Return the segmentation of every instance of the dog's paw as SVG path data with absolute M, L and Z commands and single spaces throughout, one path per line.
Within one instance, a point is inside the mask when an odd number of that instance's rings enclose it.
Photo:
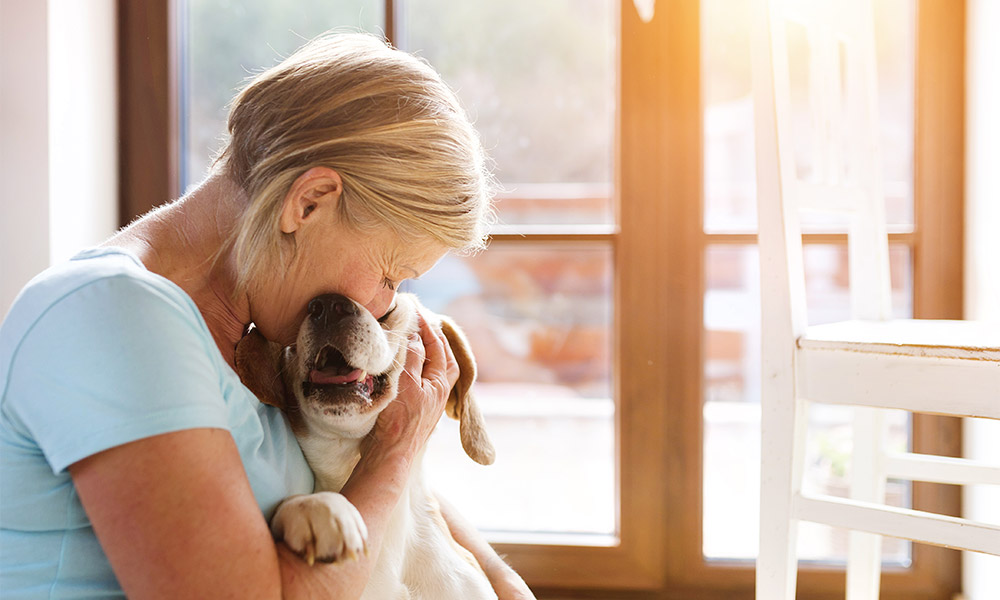
M 315 494 L 291 496 L 280 504 L 271 522 L 271 531 L 275 538 L 283 541 L 311 565 L 317 560 L 324 562 L 335 562 L 347 559 L 355 559 L 361 554 L 367 554 L 367 530 L 360 513 L 343 495 L 331 492 L 320 492 Z

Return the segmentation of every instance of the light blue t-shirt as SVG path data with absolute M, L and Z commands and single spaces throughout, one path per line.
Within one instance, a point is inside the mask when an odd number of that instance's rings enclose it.
M 232 432 L 256 500 L 267 519 L 284 496 L 313 491 L 313 477 L 283 416 L 277 409 L 261 404 L 243 384 L 221 355 L 196 305 L 184 291 L 168 280 L 146 270 L 137 258 L 121 249 L 102 248 L 83 251 L 67 263 L 55 266 L 36 277 L 20 294 L 0 328 L 0 598 L 104 598 L 124 596 L 78 498 L 66 467 L 97 452 L 145 437 L 190 428 L 221 428 Z

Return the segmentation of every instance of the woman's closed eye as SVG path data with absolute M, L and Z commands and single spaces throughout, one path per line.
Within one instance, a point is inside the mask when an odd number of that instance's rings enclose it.
M 394 302 L 386 312 L 379 318 L 376 320 L 380 323 L 384 323 L 389 316 L 396 308 L 396 303 Z
M 383 287 L 387 288 L 393 291 L 395 291 L 399 284 L 397 281 L 392 280 L 388 278 L 383 278 Z

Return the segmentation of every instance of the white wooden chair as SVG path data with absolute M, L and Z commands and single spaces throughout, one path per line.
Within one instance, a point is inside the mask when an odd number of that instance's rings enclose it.
M 1000 326 L 962 321 L 891 320 L 888 248 L 877 137 L 878 128 L 873 18 L 870 0 L 757 0 L 752 40 L 761 270 L 763 346 L 761 521 L 756 587 L 758 600 L 788 600 L 796 594 L 798 521 L 810 521 L 850 530 L 846 596 L 851 600 L 873 600 L 878 597 L 881 562 L 881 536 L 1000 555 L 1000 526 L 883 505 L 886 478 L 958 484 L 983 483 L 1000 484 L 1000 466 L 955 459 L 913 454 L 889 456 L 883 452 L 882 408 L 967 417 L 1000 418 Z M 807 325 L 800 217 L 802 211 L 834 212 L 847 219 L 852 321 L 811 327 Z M 807 405 L 812 402 L 855 406 L 851 490 L 850 499 L 802 494 Z M 786 23 L 803 24 L 809 41 L 809 93 L 814 153 L 810 180 L 801 180 L 796 172 L 793 130 Z

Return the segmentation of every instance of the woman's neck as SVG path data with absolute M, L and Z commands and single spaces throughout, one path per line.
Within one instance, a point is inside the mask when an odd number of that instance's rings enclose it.
M 147 269 L 168 279 L 183 289 L 196 303 L 221 353 L 230 365 L 234 365 L 235 347 L 250 321 L 250 308 L 246 297 L 233 298 L 235 271 L 228 241 L 246 202 L 243 191 L 226 177 L 214 173 L 194 190 L 180 199 L 148 213 L 107 241 L 104 245 L 124 247 L 135 253 Z

